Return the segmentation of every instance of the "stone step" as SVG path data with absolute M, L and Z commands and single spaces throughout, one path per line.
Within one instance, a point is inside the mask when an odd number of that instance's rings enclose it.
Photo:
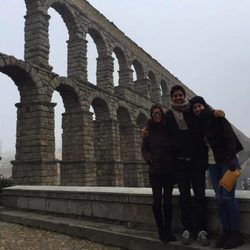
M 168 243 L 163 243 L 159 241 L 155 232 L 131 229 L 121 225 L 116 225 L 109 222 L 98 221 L 94 221 L 88 218 L 70 218 L 47 214 L 41 214 L 11 209 L 1 208 L 0 211 L 0 218 L 2 221 L 20 224 L 32 227 L 44 229 L 81 238 L 87 239 L 91 241 L 118 247 L 125 249 L 136 250 L 157 250 L 188 250 L 211 249 L 215 242 L 211 241 L 211 246 L 207 247 L 202 247 L 195 241 L 189 246 L 183 246 L 180 241 Z M 250 250 L 250 244 L 245 244 L 236 249 L 240 250 Z

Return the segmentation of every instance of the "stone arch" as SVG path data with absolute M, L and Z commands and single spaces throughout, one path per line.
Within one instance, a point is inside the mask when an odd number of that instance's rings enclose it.
M 81 106 L 79 100 L 77 92 L 70 86 L 65 84 L 60 84 L 56 89 L 60 94 L 62 98 L 66 113 L 79 111 L 81 110 Z
M 136 143 L 137 141 L 136 149 L 135 149 L 137 152 L 137 158 L 138 160 L 142 160 L 141 151 L 142 137 L 140 135 L 140 130 L 144 127 L 146 127 L 148 118 L 148 114 L 143 110 L 139 109 L 136 114 L 136 126 L 137 130 L 136 137 L 137 135 Z
M 0 62 L 0 71 L 9 76 L 14 81 L 18 88 L 21 96 L 21 102 L 17 104 L 16 103 L 17 111 L 16 148 L 15 161 L 12 161 L 13 167 L 13 174 L 12 176 L 15 181 L 15 184 L 41 184 L 40 180 L 41 176 L 41 171 L 43 171 L 47 179 L 42 181 L 43 184 L 49 183 L 54 185 L 57 181 L 56 166 L 54 154 L 53 135 L 53 126 L 50 122 L 51 111 L 52 109 L 50 104 L 44 100 L 45 92 L 45 88 L 42 81 L 40 80 L 42 77 L 42 73 L 36 70 L 29 64 L 10 56 L 1 55 Z M 30 174 L 31 170 L 32 165 L 32 175 Z M 43 159 L 46 155 L 46 160 Z
M 104 36 L 100 33 L 97 27 L 96 28 L 94 24 L 91 24 L 88 28 L 88 32 L 87 32 L 93 40 L 94 43 L 96 47 L 97 53 L 95 74 L 96 74 L 96 83 L 98 87 L 102 87 L 106 89 L 109 89 L 113 94 L 113 74 L 112 76 L 113 68 L 113 60 L 111 56 L 108 56 L 108 51 L 106 43 Z M 89 58 L 89 60 L 87 58 L 88 64 L 90 60 Z
M 64 172 L 65 162 L 71 160 L 80 160 L 84 158 L 82 154 L 84 141 L 83 138 L 83 124 L 84 126 L 83 120 L 85 116 L 82 105 L 82 96 L 78 93 L 81 93 L 79 88 L 74 82 L 67 78 L 63 77 L 55 77 L 50 84 L 49 90 L 47 94 L 50 101 L 54 91 L 58 91 L 62 99 L 64 105 L 65 111 L 62 115 L 62 157 L 61 170 L 62 176 Z M 50 122 L 54 125 L 54 112 Z M 64 181 L 62 178 L 62 182 Z
M 153 102 L 157 103 L 161 103 L 161 98 L 160 87 L 158 83 L 157 84 L 157 79 L 155 74 L 154 72 L 150 70 L 147 75 L 147 76 L 149 80 L 149 90 L 150 98 Z
M 138 129 L 134 123 L 132 122 L 130 113 L 127 108 L 123 106 L 119 106 L 117 110 L 117 116 L 119 133 L 120 157 L 123 165 L 124 179 L 124 186 L 138 186 L 138 182 L 140 182 L 141 174 L 141 168 L 135 162 L 140 159 L 140 152 L 138 142 Z
M 23 103 L 35 102 L 35 101 L 39 102 L 40 98 L 40 97 L 43 93 L 42 83 L 38 76 L 37 77 L 37 72 L 27 63 L 26 63 L 21 60 L 17 60 L 14 56 L 2 56 L 2 59 L 0 56 L 0 72 L 7 75 L 8 76 L 13 80 L 17 87 L 20 93 L 20 102 Z
M 87 66 L 86 62 L 87 44 L 86 40 L 84 38 L 83 31 L 81 26 L 77 20 L 78 19 L 77 14 L 73 11 L 72 7 L 69 6 L 67 2 L 58 0 L 50 1 L 47 4 L 47 13 L 49 8 L 53 8 L 62 18 L 66 26 L 69 36 L 67 43 L 68 51 L 68 59 L 67 74 L 69 77 L 72 76 L 78 77 L 84 80 L 87 80 Z
M 142 64 L 138 59 L 134 59 L 132 62 L 132 66 L 133 65 L 136 72 L 137 78 L 135 82 L 134 80 L 134 89 L 141 95 L 147 98 L 149 98 L 151 93 L 150 94 L 151 86 L 148 76 L 145 76 L 145 72 Z
M 93 104 L 94 100 L 100 100 L 100 104 L 101 103 L 105 106 L 105 110 L 108 112 L 105 112 L 105 116 L 102 117 L 106 119 L 111 119 L 111 113 L 112 107 L 110 103 L 107 99 L 105 95 L 104 94 L 104 93 L 98 91 L 94 91 L 90 93 L 88 98 L 87 100 L 87 104 L 88 108 Z
M 122 100 L 118 100 L 118 101 L 113 107 L 113 111 L 115 115 L 117 120 L 118 120 L 118 110 L 124 110 L 121 112 L 123 112 L 127 114 L 130 122 L 132 122 L 133 121 L 132 116 L 130 111 L 129 113 L 129 109 L 126 103 L 127 102 L 125 102 Z
M 129 145 L 130 141 L 131 127 L 132 124 L 130 114 L 128 110 L 124 107 L 120 106 L 117 110 L 117 118 L 119 126 L 120 152 L 120 157 L 122 161 L 125 161 L 131 159 L 131 154 L 130 150 L 131 148 Z
M 32 110 L 32 106 L 34 106 L 34 102 L 39 103 L 40 97 L 38 94 L 40 90 L 37 85 L 43 86 L 42 85 L 37 76 L 35 78 L 35 73 L 31 66 L 24 62 L 19 60 L 12 56 L 2 55 L 1 53 L 0 62 L 0 72 L 1 72 L 11 78 L 16 86 L 19 93 L 20 99 L 20 103 L 16 103 L 17 111 L 16 136 L 16 151 L 15 158 L 19 159 L 22 157 L 26 158 L 27 154 L 23 154 L 21 146 L 22 144 L 31 145 L 33 141 L 26 135 L 29 127 L 28 123 L 36 124 L 36 114 Z M 29 113 L 29 116 L 26 116 L 25 113 Z
M 115 161 L 119 160 L 120 156 L 116 153 L 119 152 L 119 146 L 117 142 L 117 120 L 114 120 L 114 117 L 111 117 L 112 107 L 110 103 L 107 100 L 106 96 L 101 93 L 96 91 L 97 92 L 92 93 L 88 99 L 88 104 L 92 105 L 96 118 L 95 120 L 92 120 L 92 124 L 93 132 L 91 141 L 95 142 L 94 143 L 94 158 L 96 165 L 96 181 L 97 185 L 104 186 L 110 186 L 117 185 L 117 183 L 122 183 L 115 178 L 113 178 L 117 175 L 119 176 L 120 174 L 116 167 Z
M 132 69 L 128 65 L 128 60 L 125 53 L 124 52 L 119 46 L 115 46 L 113 50 L 118 60 L 119 68 L 119 82 L 118 80 L 119 86 L 126 87 L 132 87 L 133 77 L 132 73 L 133 73 Z
M 101 88 L 105 89 L 107 91 L 112 94 L 114 93 L 113 84 L 113 60 L 114 60 L 110 54 L 107 40 L 100 30 L 96 24 L 92 23 L 87 23 L 87 25 L 81 28 L 86 31 L 85 32 L 85 58 L 86 56 L 85 63 L 85 67 L 86 71 L 84 80 L 88 80 L 87 74 L 88 74 L 87 70 L 88 63 L 87 52 L 88 48 L 87 46 L 88 40 L 87 42 L 86 36 L 88 35 L 92 38 L 95 45 L 96 46 L 97 54 L 96 75 L 96 85 Z
M 138 115 L 135 117 L 137 117 L 136 119 L 136 123 L 137 127 L 141 129 L 142 128 L 146 126 L 146 123 L 148 119 L 148 115 L 145 114 L 145 112 L 140 111 Z
M 92 106 L 94 110 L 96 118 L 93 122 L 93 127 L 94 133 L 93 137 L 94 141 L 94 158 L 97 160 L 109 160 L 110 158 L 110 152 L 107 145 L 108 144 L 110 135 L 107 131 L 110 131 L 109 124 L 106 122 L 109 121 L 110 116 L 108 106 L 106 102 L 102 99 L 98 97 L 95 97 L 92 102 Z
M 92 24 L 88 29 L 88 32 L 87 32 L 91 37 L 96 45 L 99 57 L 103 57 L 107 56 L 107 48 L 105 42 L 105 40 L 103 36 L 98 30 L 95 26 L 94 28 Z
M 132 63 L 132 65 L 133 65 L 136 72 L 137 79 L 135 80 L 137 81 L 143 79 L 144 79 L 144 71 L 142 65 L 139 60 L 135 59 L 134 59 Z
M 113 50 L 118 60 L 119 64 L 120 70 L 126 67 L 127 63 L 127 60 L 125 54 L 121 48 L 117 46 L 113 48 Z
M 49 64 L 49 49 L 50 49 L 48 32 L 49 26 L 49 19 L 48 10 L 51 6 L 62 18 L 65 24 L 68 31 L 69 36 L 68 45 L 68 76 L 74 76 L 86 80 L 86 44 L 81 27 L 78 21 L 77 22 L 78 17 L 76 12 L 70 7 L 66 1 L 60 0 L 50 0 L 43 3 L 36 1 L 32 4 L 27 0 L 26 1 L 27 13 L 26 18 L 25 27 L 25 60 L 29 61 L 52 71 L 52 68 Z M 39 8 L 39 12 L 36 11 L 36 8 Z M 39 26 L 37 25 L 38 21 L 39 19 Z
M 69 35 L 69 40 L 71 40 L 75 38 L 79 35 L 81 31 L 80 26 L 77 21 L 76 13 L 73 12 L 71 7 L 68 5 L 66 1 L 58 0 L 50 0 L 46 2 L 45 10 L 47 14 L 48 10 L 50 7 L 57 11 L 58 13 L 62 18 L 67 28 Z
M 82 93 L 80 89 L 77 84 L 74 83 L 71 79 L 64 77 L 56 77 L 50 82 L 50 86 L 47 91 L 46 95 L 49 101 L 51 102 L 52 95 L 55 90 L 59 92 L 63 100 L 64 105 L 65 109 L 66 112 L 71 110 L 72 109 L 77 107 L 77 110 L 81 110 L 84 102 L 83 98 L 81 94 Z
M 110 112 L 109 107 L 107 103 L 104 98 L 98 97 L 97 96 L 92 100 L 91 104 L 95 112 L 96 118 L 96 120 L 101 121 L 110 119 Z
M 129 123 L 133 122 L 131 121 L 131 117 L 130 113 L 126 107 L 123 107 L 121 104 L 117 110 L 117 120 L 118 120 L 124 124 Z
M 160 83 L 161 88 L 161 92 L 162 104 L 168 108 L 169 108 L 170 104 L 170 91 L 166 80 L 162 79 Z

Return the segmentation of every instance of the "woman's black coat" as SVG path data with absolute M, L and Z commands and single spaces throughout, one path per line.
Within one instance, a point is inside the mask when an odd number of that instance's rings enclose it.
M 219 118 L 215 118 L 211 115 L 209 115 L 209 117 L 206 121 L 204 127 L 204 134 L 213 152 L 216 163 L 224 163 L 228 161 L 236 158 L 236 154 L 240 151 L 243 150 L 243 147 L 239 140 L 235 134 L 230 123 L 228 122 L 226 118 L 223 117 Z
M 147 128 L 149 131 L 149 136 L 144 138 L 143 139 L 142 146 L 141 148 L 143 157 L 149 166 L 149 174 L 160 174 L 158 175 L 170 173 L 172 170 L 172 157 L 171 146 L 167 137 L 166 128 L 164 124 L 163 123 L 159 124 L 155 123 L 150 119 L 147 124 Z

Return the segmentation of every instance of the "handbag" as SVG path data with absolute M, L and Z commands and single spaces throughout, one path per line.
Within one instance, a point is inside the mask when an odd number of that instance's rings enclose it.
M 232 171 L 228 169 L 224 174 L 222 178 L 220 180 L 219 184 L 229 192 L 231 191 L 234 185 L 241 174 L 239 170 L 239 169 L 234 170 L 236 171 Z

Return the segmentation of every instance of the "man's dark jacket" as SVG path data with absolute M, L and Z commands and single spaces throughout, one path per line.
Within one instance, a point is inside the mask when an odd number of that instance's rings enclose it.
M 168 110 L 165 115 L 166 129 L 167 134 L 171 141 L 175 157 L 182 159 L 199 159 L 203 158 L 204 149 L 205 145 L 202 136 L 201 129 L 198 128 L 198 124 L 195 122 L 195 118 L 192 112 L 188 111 L 183 112 L 184 119 L 186 122 L 188 129 L 184 130 L 180 130 L 178 126 L 173 113 L 172 110 Z

